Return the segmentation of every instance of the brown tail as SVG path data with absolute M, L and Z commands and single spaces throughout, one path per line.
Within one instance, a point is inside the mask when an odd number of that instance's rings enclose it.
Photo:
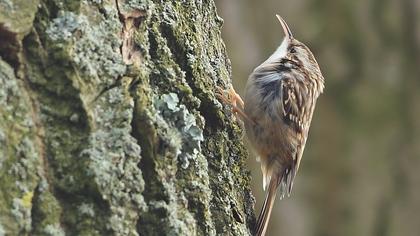
M 256 236 L 264 236 L 267 229 L 268 224 L 270 217 L 273 205 L 276 198 L 277 188 L 281 181 L 280 176 L 276 175 L 271 178 L 264 203 L 257 222 L 257 225 L 255 233 Z

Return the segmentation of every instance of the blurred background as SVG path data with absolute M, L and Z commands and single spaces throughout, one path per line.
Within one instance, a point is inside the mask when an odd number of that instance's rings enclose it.
M 318 102 L 306 148 L 291 198 L 276 201 L 268 231 L 270 235 L 308 236 L 385 235 L 420 235 L 420 15 L 420 0 L 217 0 L 218 13 L 224 19 L 223 36 L 232 63 L 234 87 L 242 95 L 245 83 L 252 70 L 269 56 L 280 43 L 283 37 L 283 31 L 275 16 L 277 12 L 287 21 L 295 37 L 309 46 L 316 57 L 326 80 L 326 89 Z M 253 175 L 254 193 L 257 199 L 256 212 L 260 209 L 264 197 L 260 167 L 252 154 L 248 163 Z

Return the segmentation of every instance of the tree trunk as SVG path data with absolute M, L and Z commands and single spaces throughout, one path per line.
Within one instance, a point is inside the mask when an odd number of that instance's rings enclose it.
M 41 0 L 0 0 L 0 235 L 248 235 L 254 220 L 253 207 L 254 201 L 250 191 L 250 176 L 243 163 L 247 154 L 241 141 L 241 131 L 214 95 L 215 86 L 227 87 L 230 82 L 230 65 L 220 33 L 222 19 L 217 16 L 214 1 L 82 0 L 77 1 Z

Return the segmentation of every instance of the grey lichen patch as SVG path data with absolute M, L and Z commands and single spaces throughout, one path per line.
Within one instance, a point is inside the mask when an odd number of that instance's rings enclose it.
M 79 115 L 77 113 L 73 113 L 69 118 L 70 121 L 76 123 L 79 121 Z
M 174 118 L 170 117 L 172 113 L 184 113 L 180 111 L 187 109 L 178 99 L 177 95 L 168 93 L 161 96 L 155 95 L 149 90 L 148 85 L 140 84 L 135 94 L 136 104 L 136 109 L 135 113 L 137 118 L 135 125 L 134 125 L 136 136 L 140 141 L 144 151 L 142 161 L 139 166 L 142 168 L 144 178 L 147 179 L 144 193 L 145 199 L 148 205 L 148 210 L 141 213 L 138 225 L 138 230 L 141 235 L 195 235 L 199 232 L 197 220 L 194 214 L 187 210 L 189 201 L 178 185 L 179 180 L 175 174 L 181 169 L 181 162 L 178 157 L 182 154 L 185 140 L 181 131 L 182 124 L 185 121 L 183 117 Z M 190 163 L 197 164 L 197 159 Z
M 137 212 L 146 210 L 142 193 L 144 189 L 144 182 L 140 168 L 137 166 L 141 159 L 140 153 L 141 149 L 136 140 L 130 135 L 131 131 L 131 123 L 134 105 L 133 100 L 129 97 L 125 87 L 121 86 L 110 90 L 103 96 L 98 99 L 93 112 L 96 130 L 93 131 L 89 138 L 89 143 L 87 148 L 81 152 L 81 158 L 89 158 L 88 176 L 92 177 L 103 199 L 109 203 L 112 216 L 109 218 L 108 227 L 118 235 L 137 235 L 136 230 L 136 222 L 138 218 Z M 83 209 L 83 214 L 87 213 L 91 214 L 94 212 L 86 210 L 86 205 Z
M 168 205 L 165 201 L 153 201 L 149 202 L 150 210 L 164 212 L 166 216 L 162 219 L 165 226 L 162 232 L 166 235 L 196 235 L 197 233 L 196 225 L 197 223 L 196 221 L 190 213 L 186 212 L 184 208 L 180 207 L 180 206 L 176 200 L 182 200 L 182 195 L 180 199 L 171 199 Z M 170 189 L 174 191 L 176 189 Z
M 58 18 L 54 19 L 47 29 L 46 33 L 53 41 L 64 40 L 62 41 L 67 41 L 71 39 L 72 39 L 73 35 L 78 28 L 83 28 L 87 27 L 88 24 L 87 19 L 85 16 L 79 16 L 72 12 L 60 12 L 60 14 Z
M 14 198 L 11 210 L 11 214 L 13 215 L 17 222 L 20 229 L 24 231 L 29 232 L 31 228 L 31 207 L 30 200 L 32 199 L 27 199 L 23 198 Z M 26 193 L 30 195 L 32 194 L 30 193 Z
M 117 36 L 120 34 L 121 26 L 118 20 L 117 12 L 114 8 L 104 7 L 104 10 L 108 17 L 106 18 L 102 15 L 97 15 L 98 20 L 91 20 L 85 15 L 80 15 L 76 13 L 65 11 L 61 11 L 56 19 L 51 22 L 46 31 L 47 34 L 53 42 L 55 46 L 60 48 L 68 53 L 68 58 L 76 65 L 82 80 L 90 79 L 88 81 L 74 81 L 74 84 L 79 87 L 84 83 L 104 84 L 108 86 L 114 83 L 116 79 L 124 74 L 126 70 L 126 66 L 122 59 L 119 49 L 122 40 Z
M 12 1 L 10 0 L 1 0 L 0 2 L 0 6 L 4 7 L 5 10 L 12 11 L 14 10 L 14 5 Z
M 35 129 L 32 117 L 29 98 L 22 84 L 17 80 L 11 67 L 0 59 L 0 132 L 2 137 L 0 143 L 0 154 L 1 158 L 0 173 L 0 192 L 4 193 L 0 195 L 0 222 L 4 223 L 5 231 L 12 232 L 29 232 L 31 228 L 31 213 L 33 192 L 36 186 L 38 178 L 38 170 L 40 163 L 39 155 L 38 151 L 35 147 Z
M 144 12 L 145 16 L 149 16 L 150 17 L 152 12 L 155 10 L 155 4 L 153 1 L 147 0 L 141 0 L 143 1 L 135 0 L 117 0 L 119 9 L 121 14 L 125 14 L 130 12 L 137 11 Z
M 95 212 L 94 207 L 92 203 L 83 203 L 78 207 L 80 208 L 78 208 L 80 212 L 82 215 L 86 215 L 90 217 L 94 217 L 95 216 Z
M 151 1 L 146 1 L 130 0 L 126 0 L 124 5 L 125 5 L 130 8 L 141 10 L 150 11 L 148 10 L 153 10 L 154 3 Z
M 5 27 L 8 31 L 16 33 L 20 35 L 19 38 L 21 38 L 29 31 L 32 26 L 32 23 L 38 6 L 39 0 L 28 1 L 26 0 L 0 0 L 0 26 Z
M 61 226 L 57 224 L 53 225 L 50 224 L 46 225 L 43 231 L 43 234 L 47 236 L 65 236 L 65 233 Z
M 172 143 L 175 148 L 176 157 L 179 157 L 180 165 L 183 169 L 188 168 L 190 161 L 193 161 L 201 151 L 201 143 L 204 139 L 203 134 L 203 129 L 197 125 L 195 116 L 188 111 L 184 104 L 179 104 L 178 96 L 174 93 L 170 93 L 163 95 L 159 98 L 154 103 L 159 115 L 161 115 L 169 124 L 177 129 L 178 133 L 169 138 L 168 142 Z M 182 140 L 178 144 L 178 137 Z

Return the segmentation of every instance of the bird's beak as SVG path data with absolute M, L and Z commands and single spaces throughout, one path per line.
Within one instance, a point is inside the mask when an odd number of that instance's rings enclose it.
M 281 24 L 282 27 L 285 34 L 285 35 L 289 40 L 293 38 L 292 32 L 291 31 L 287 24 L 282 17 L 277 14 L 276 15 L 276 16 Z

